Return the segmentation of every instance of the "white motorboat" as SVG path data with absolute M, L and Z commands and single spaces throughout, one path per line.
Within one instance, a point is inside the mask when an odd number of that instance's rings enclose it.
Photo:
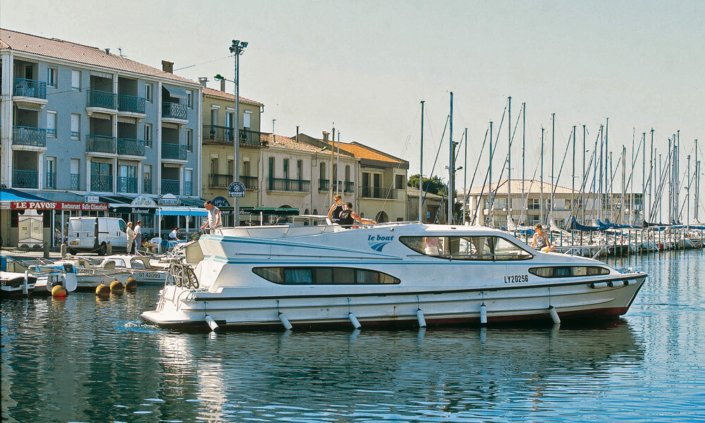
M 404 223 L 346 230 L 336 226 L 270 226 L 223 229 L 221 234 L 202 236 L 199 242 L 203 260 L 186 260 L 194 265 L 199 287 L 166 285 L 160 293 L 156 309 L 142 314 L 143 319 L 164 327 L 228 328 L 280 326 L 284 327 L 403 325 L 429 325 L 531 321 L 587 320 L 616 318 L 626 313 L 648 275 L 637 271 L 620 272 L 596 260 L 553 253 L 537 252 L 524 243 L 501 231 L 480 227 Z
M 29 272 L 20 273 L 0 271 L 0 298 L 16 298 L 31 297 L 33 291 L 37 280 L 36 276 L 27 274 Z
M 33 292 L 35 296 L 45 296 L 52 295 L 53 288 L 58 285 L 63 286 L 67 293 L 75 291 L 78 288 L 76 268 L 72 264 L 55 262 L 56 263 L 39 264 L 29 266 L 29 272 L 37 278 L 35 289 Z
M 64 259 L 53 264 L 60 265 L 64 264 L 73 266 L 76 272 L 77 286 L 77 290 L 94 290 L 101 284 L 108 286 L 115 280 L 119 281 L 124 285 L 131 274 L 124 269 L 116 269 L 109 266 L 106 268 L 95 266 L 88 258 L 78 257 L 73 259 Z
M 150 258 L 146 256 L 115 255 L 106 257 L 100 264 L 99 267 L 105 269 L 114 269 L 128 272 L 138 285 L 164 285 L 167 279 L 168 273 L 164 268 L 152 266 Z

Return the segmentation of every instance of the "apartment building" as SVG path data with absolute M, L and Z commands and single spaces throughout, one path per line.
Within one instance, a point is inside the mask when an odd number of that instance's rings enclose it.
M 53 219 L 45 212 L 44 226 L 54 232 L 64 228 L 69 216 L 98 210 L 133 220 L 142 219 L 145 232 L 156 231 L 153 206 L 165 198 L 164 204 L 189 204 L 200 198 L 201 104 L 201 85 L 173 74 L 173 63 L 162 61 L 162 69 L 148 66 L 109 51 L 57 39 L 51 39 L 3 29 L 0 33 L 0 71 L 2 99 L 0 105 L 0 138 L 1 144 L 0 185 L 47 200 Z M 17 242 L 17 214 L 22 210 L 14 205 L 10 213 L 2 212 L 3 228 L 12 228 L 2 237 L 12 245 Z M 101 204 L 105 207 L 74 206 L 85 203 Z
M 203 86 L 203 98 L 202 159 L 201 163 L 202 175 L 202 196 L 212 201 L 221 211 L 224 225 L 231 227 L 234 223 L 232 199 L 227 195 L 228 187 L 233 180 L 234 152 L 234 141 L 235 137 L 234 124 L 235 119 L 234 94 L 225 92 L 225 80 L 220 81 L 220 90 L 206 88 L 207 78 L 198 78 Z M 260 150 L 266 146 L 266 139 L 260 139 L 260 129 L 261 113 L 264 105 L 259 102 L 239 97 L 240 114 L 239 121 L 239 181 L 243 183 L 246 189 L 246 195 L 238 201 L 241 210 L 247 210 L 258 206 L 260 202 Z M 241 217 L 249 221 L 250 215 L 246 213 Z

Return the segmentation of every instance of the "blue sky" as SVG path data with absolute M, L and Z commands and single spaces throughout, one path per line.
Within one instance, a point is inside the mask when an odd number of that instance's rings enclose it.
M 517 117 L 522 102 L 527 103 L 527 174 L 532 174 L 539 157 L 541 125 L 551 137 L 551 113 L 556 113 L 556 162 L 562 156 L 572 125 L 588 125 L 588 145 L 593 143 L 601 123 L 610 118 L 610 147 L 616 157 L 624 144 L 631 155 L 632 136 L 655 129 L 655 145 L 665 153 L 668 137 L 680 129 L 682 149 L 681 169 L 686 169 L 685 156 L 692 153 L 694 138 L 705 142 L 705 1 L 616 1 L 561 2 L 555 1 L 494 2 L 478 1 L 205 1 L 32 1 L 0 0 L 0 27 L 119 51 L 132 59 L 160 68 L 161 59 L 173 61 L 178 74 L 193 79 L 220 73 L 232 79 L 233 63 L 228 51 L 232 38 L 250 42 L 241 60 L 241 95 L 265 103 L 262 130 L 271 132 L 273 118 L 277 134 L 294 135 L 298 124 L 303 132 L 316 137 L 335 126 L 344 142 L 359 141 L 411 161 L 410 173 L 419 173 L 420 100 L 425 100 L 427 114 L 424 173 L 431 169 L 449 107 L 449 91 L 455 92 L 454 141 L 467 126 L 470 140 L 468 161 L 473 169 L 489 120 L 499 123 L 509 95 L 513 97 L 512 121 Z M 499 170 L 507 151 L 507 134 L 502 133 L 494 165 Z M 520 138 L 513 148 L 513 175 L 521 174 Z M 445 146 L 435 172 L 441 173 L 448 162 Z M 570 187 L 570 163 L 559 182 Z M 637 168 L 636 185 L 641 187 L 641 168 Z M 480 171 L 484 173 L 488 159 L 484 157 Z M 550 167 L 550 145 L 545 160 Z

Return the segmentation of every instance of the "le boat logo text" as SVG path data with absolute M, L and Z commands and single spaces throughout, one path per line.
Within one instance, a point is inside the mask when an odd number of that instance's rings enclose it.
M 368 235 L 368 243 L 372 249 L 380 253 L 385 246 L 393 241 L 394 237 L 395 236 Z

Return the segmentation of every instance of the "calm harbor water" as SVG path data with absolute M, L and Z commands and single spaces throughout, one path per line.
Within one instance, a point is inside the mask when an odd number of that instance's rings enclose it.
M 301 422 L 336 421 L 607 421 L 705 421 L 705 268 L 703 251 L 663 253 L 609 262 L 616 267 L 637 267 L 650 275 L 627 315 L 614 323 L 573 327 L 510 328 L 504 327 L 387 331 L 269 332 L 187 334 L 157 329 L 142 323 L 138 314 L 154 307 L 158 288 L 141 287 L 138 292 L 100 301 L 92 293 L 74 293 L 64 301 L 44 298 L 2 301 L 2 420 L 10 422 L 165 422 L 278 421 Z

